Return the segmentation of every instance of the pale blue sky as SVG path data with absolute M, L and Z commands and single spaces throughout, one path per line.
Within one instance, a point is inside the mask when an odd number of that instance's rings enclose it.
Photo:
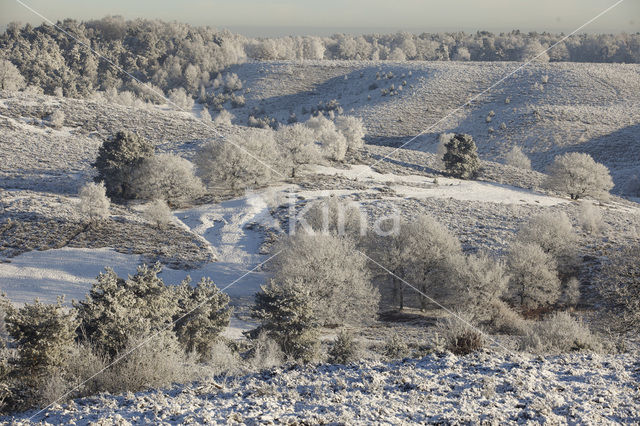
M 250 35 L 325 34 L 336 32 L 394 32 L 400 30 L 423 32 L 488 30 L 498 32 L 514 29 L 559 32 L 569 33 L 617 1 L 615 0 L 218 0 L 100 0 L 21 0 L 51 20 L 71 17 L 81 20 L 118 14 L 130 18 L 157 18 L 230 29 Z M 626 0 L 617 7 L 586 28 L 584 32 L 640 32 L 640 0 Z M 0 26 L 5 27 L 8 22 L 15 21 L 39 24 L 42 20 L 13 0 L 0 0 Z

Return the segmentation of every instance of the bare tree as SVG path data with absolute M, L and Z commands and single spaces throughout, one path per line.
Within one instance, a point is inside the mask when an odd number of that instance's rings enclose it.
M 25 86 L 25 81 L 23 77 L 16 66 L 11 62 L 4 59 L 0 59 L 0 89 L 14 91 L 23 89 Z
M 278 148 L 282 153 L 286 163 L 290 169 L 292 178 L 296 176 L 296 173 L 301 166 L 314 163 L 320 159 L 321 155 L 315 143 L 314 132 L 306 126 L 298 123 L 288 126 L 284 126 L 277 130 L 275 137 Z
M 378 309 L 379 293 L 370 283 L 366 259 L 355 250 L 354 243 L 349 239 L 331 235 L 310 235 L 300 231 L 293 236 L 285 237 L 277 246 L 276 251 L 281 251 L 271 265 L 276 283 L 281 283 L 293 277 L 305 288 L 311 299 L 315 318 L 322 324 L 331 325 L 356 324 L 366 323 L 374 319 Z
M 575 274 L 579 264 L 579 260 L 577 254 L 577 236 L 567 215 L 563 212 L 545 212 L 531 218 L 528 222 L 521 226 L 516 236 L 518 242 L 536 244 L 546 253 L 552 256 L 556 263 L 559 271 L 562 277 L 566 278 Z
M 225 186 L 235 190 L 257 186 L 263 186 L 270 182 L 274 173 L 273 168 L 276 164 L 277 154 L 277 148 L 272 131 L 253 129 L 243 135 L 230 135 L 227 140 L 219 141 L 211 141 L 204 145 L 197 154 L 195 160 L 199 175 L 209 186 Z
M 335 123 L 338 130 L 343 134 L 346 139 L 348 152 L 358 152 L 364 145 L 364 137 L 366 134 L 366 130 L 363 122 L 361 118 L 352 116 L 340 116 L 336 118 Z
M 162 199 L 173 205 L 181 205 L 196 198 L 204 193 L 204 187 L 199 178 L 194 175 L 194 168 L 191 162 L 178 156 L 170 154 L 158 154 L 143 160 L 133 174 L 132 181 L 132 191 L 136 198 L 149 200 Z
M 510 275 L 509 286 L 513 301 L 524 309 L 535 309 L 539 307 L 555 303 L 560 298 L 560 281 L 557 273 L 555 261 L 550 254 L 544 252 L 540 246 L 532 243 L 522 243 L 516 242 L 511 247 L 507 259 L 508 270 Z
M 102 182 L 98 183 L 88 182 L 79 190 L 79 197 L 78 210 L 83 217 L 87 218 L 90 223 L 93 223 L 108 218 L 109 214 L 110 202 L 106 195 L 106 190 L 104 185 Z
M 590 155 L 585 153 L 576 153 L 575 152 L 556 156 L 554 161 L 549 168 L 549 176 L 544 185 L 549 189 L 554 190 L 568 194 L 574 201 L 586 196 L 590 196 L 597 199 L 606 199 L 610 190 L 612 189 L 614 185 L 607 167 L 594 161 Z
M 529 159 L 519 146 L 514 146 L 510 152 L 505 156 L 505 164 L 514 167 L 526 170 L 531 170 L 531 162 Z

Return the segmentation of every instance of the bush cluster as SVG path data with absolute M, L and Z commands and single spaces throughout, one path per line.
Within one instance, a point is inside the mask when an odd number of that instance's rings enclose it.
M 84 301 L 74 303 L 72 309 L 64 308 L 61 301 L 56 304 L 44 304 L 38 301 L 16 308 L 2 299 L 0 313 L 8 335 L 2 341 L 17 349 L 0 359 L 0 374 L 3 378 L 3 385 L 0 389 L 0 401 L 3 411 L 12 411 L 49 403 L 63 396 L 72 397 L 104 391 L 112 392 L 137 391 L 148 387 L 165 386 L 175 381 L 188 379 L 193 366 L 216 359 L 215 349 L 220 340 L 221 332 L 228 326 L 230 318 L 229 298 L 210 281 L 204 279 L 193 287 L 186 281 L 178 286 L 167 286 L 158 276 L 162 267 L 141 265 L 134 276 L 122 279 L 109 269 L 100 275 Z M 112 362 L 114 365 L 98 376 L 92 377 Z

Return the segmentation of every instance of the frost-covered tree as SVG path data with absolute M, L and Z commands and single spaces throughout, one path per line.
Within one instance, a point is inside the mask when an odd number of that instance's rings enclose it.
M 228 110 L 224 109 L 222 109 L 214 119 L 213 122 L 215 125 L 232 126 L 232 121 L 234 117 Z
M 365 234 L 367 225 L 367 219 L 356 203 L 345 200 L 341 200 L 337 197 L 333 195 L 314 202 L 306 209 L 301 212 L 300 220 L 297 224 L 295 231 L 319 233 L 320 234 L 329 234 L 337 236 L 348 236 L 356 240 Z
M 589 154 L 574 152 L 556 156 L 553 163 L 549 167 L 548 171 L 549 175 L 544 185 L 549 189 L 568 194 L 574 201 L 586 196 L 590 196 L 596 199 L 606 199 L 610 190 L 612 189 L 614 185 L 608 169 L 602 164 L 595 162 Z
M 79 190 L 79 200 L 78 207 L 79 213 L 91 223 L 103 220 L 109 217 L 110 200 L 107 198 L 105 186 L 102 182 L 98 183 L 88 182 Z
M 151 267 L 144 265 L 138 267 L 136 274 L 125 279 L 119 278 L 115 272 L 109 268 L 99 275 L 84 301 L 74 302 L 81 329 L 80 338 L 86 339 L 100 351 L 111 357 L 124 349 L 132 336 L 147 336 L 154 332 L 171 328 L 172 318 L 178 309 L 172 289 L 167 287 L 158 275 L 162 269 L 160 263 Z
M 524 45 L 521 50 L 520 55 L 520 60 L 524 62 L 532 61 L 537 62 L 549 62 L 549 55 L 544 51 L 546 50 L 541 44 L 538 40 L 532 40 Z
M 275 250 L 279 253 L 270 266 L 274 273 L 275 283 L 283 283 L 290 277 L 295 277 L 296 282 L 308 291 L 315 317 L 321 324 L 332 325 L 355 324 L 367 323 L 375 318 L 378 309 L 379 293 L 370 282 L 366 259 L 357 252 L 351 239 L 330 235 L 310 235 L 299 231 L 293 236 L 288 236 L 279 242 Z
M 613 329 L 620 332 L 630 332 L 637 336 L 640 329 L 640 246 L 634 245 L 626 247 L 610 250 L 608 252 L 601 271 L 596 278 L 600 294 L 604 300 L 603 307 L 610 317 L 609 326 Z
M 364 137 L 366 134 L 366 130 L 363 122 L 361 118 L 352 116 L 340 116 L 336 118 L 335 123 L 338 131 L 342 133 L 346 140 L 347 144 L 347 152 L 357 152 L 364 147 Z
M 25 80 L 24 78 L 16 66 L 11 62 L 5 59 L 0 59 L 0 90 L 7 90 L 11 91 L 20 90 L 25 87 Z
M 211 141 L 204 145 L 197 154 L 195 160 L 199 175 L 208 185 L 226 187 L 235 190 L 267 184 L 278 171 L 273 167 L 276 163 L 277 147 L 272 131 L 256 130 L 255 129 L 242 135 L 230 135 L 227 140 L 219 141 Z
M 186 92 L 184 88 L 180 87 L 169 90 L 168 97 L 172 105 L 178 108 L 178 109 L 190 111 L 193 107 L 195 102 L 191 96 Z
M 545 253 L 550 254 L 557 264 L 557 268 L 563 277 L 567 277 L 574 275 L 579 265 L 577 254 L 577 236 L 567 215 L 563 212 L 545 212 L 531 218 L 530 220 L 520 227 L 516 236 L 517 241 L 524 243 L 529 243 L 538 245 Z
M 204 193 L 204 187 L 200 179 L 194 175 L 194 167 L 188 160 L 172 154 L 158 154 L 144 159 L 132 174 L 131 192 L 136 198 L 150 200 L 159 199 L 167 201 L 170 205 L 179 206 L 200 196 Z
M 513 301 L 524 309 L 528 310 L 552 304 L 558 301 L 560 294 L 560 283 L 556 268 L 556 263 L 551 255 L 545 252 L 539 245 L 532 243 L 523 243 L 517 242 L 511 246 L 507 259 L 508 271 L 510 276 L 509 283 L 509 288 Z
M 240 79 L 237 74 L 233 73 L 230 73 L 226 75 L 224 83 L 224 87 L 225 91 L 229 93 L 243 89 L 242 88 L 242 83 Z
M 510 152 L 505 156 L 505 164 L 514 167 L 526 170 L 531 170 L 531 161 L 522 150 L 519 146 L 514 146 Z
M 310 294 L 311 289 L 295 277 L 287 277 L 282 281 L 272 280 L 255 295 L 255 303 L 252 309 L 252 317 L 260 321 L 259 327 L 250 333 L 251 337 L 257 338 L 261 335 L 265 335 L 277 342 L 285 355 L 301 362 L 311 362 L 317 357 L 318 349 L 318 320 L 314 306 L 314 297 Z
M 441 276 L 445 287 L 441 294 L 445 295 L 438 300 L 447 303 L 452 307 L 463 310 L 475 321 L 486 321 L 491 317 L 495 304 L 507 289 L 509 278 L 504 264 L 499 260 L 494 259 L 484 252 L 474 255 L 462 255 L 455 250 L 454 254 L 444 259 L 442 269 L 446 272 Z
M 320 143 L 325 156 L 336 161 L 343 161 L 347 150 L 347 141 L 344 135 L 339 132 L 334 122 L 321 115 L 320 116 L 311 118 L 305 123 L 307 127 L 313 130 L 315 139 Z
M 99 149 L 97 158 L 93 165 L 98 170 L 97 182 L 104 182 L 107 195 L 111 197 L 125 198 L 132 198 L 133 196 L 131 189 L 131 175 L 134 169 L 139 166 L 144 159 L 152 156 L 154 152 L 154 147 L 150 142 L 134 133 L 126 132 L 117 132 L 114 136 L 106 140 Z
M 145 207 L 144 214 L 145 219 L 152 223 L 159 229 L 165 228 L 168 225 L 173 221 L 173 216 L 170 208 L 164 200 L 154 200 Z
M 421 292 L 420 296 L 421 308 L 425 310 L 429 301 L 427 296 L 437 299 L 450 295 L 453 289 L 449 284 L 456 281 L 449 278 L 451 271 L 450 265 L 452 257 L 463 255 L 459 240 L 443 225 L 438 222 L 430 215 L 422 215 L 417 218 L 401 225 L 402 229 L 401 234 L 404 245 L 401 252 L 402 261 L 407 265 L 407 269 L 405 278 L 418 287 Z
M 480 164 L 475 143 L 470 135 L 464 134 L 457 134 L 445 144 L 446 150 L 443 159 L 446 171 L 456 177 L 463 179 L 472 179 L 476 177 L 480 169 Z
M 229 306 L 229 296 L 221 292 L 211 280 L 204 278 L 193 288 L 188 280 L 183 281 L 175 290 L 178 309 L 174 316 L 174 330 L 180 342 L 187 352 L 196 352 L 204 360 L 211 356 L 211 351 L 221 334 L 229 325 L 231 310 Z
M 73 347 L 78 324 L 73 312 L 68 312 L 62 305 L 61 299 L 57 304 L 43 304 L 37 300 L 32 304 L 26 304 L 18 309 L 11 309 L 5 320 L 8 332 L 17 345 L 18 355 L 18 367 L 22 379 L 32 386 L 44 386 L 43 380 L 59 370 L 65 363 Z
M 283 153 L 284 161 L 291 171 L 290 176 L 293 178 L 300 167 L 304 165 L 316 163 L 321 157 L 319 149 L 315 142 L 314 131 L 303 125 L 299 123 L 288 126 L 283 126 L 276 132 L 275 137 L 278 148 Z

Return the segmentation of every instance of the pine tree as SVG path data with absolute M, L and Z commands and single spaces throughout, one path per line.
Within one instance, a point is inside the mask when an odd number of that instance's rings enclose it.
M 255 304 L 252 310 L 252 317 L 260 321 L 261 325 L 250 333 L 253 338 L 264 332 L 278 343 L 285 354 L 302 362 L 312 362 L 316 357 L 318 346 L 318 324 L 312 303 L 313 299 L 310 295 L 308 289 L 298 279 L 286 278 L 281 282 L 271 281 L 260 290 L 255 296 Z
M 472 179 L 476 177 L 480 169 L 480 164 L 475 143 L 470 135 L 464 134 L 457 134 L 445 144 L 446 150 L 443 159 L 446 171 L 453 176 L 463 179 Z
M 81 338 L 85 338 L 109 356 L 114 356 L 125 347 L 132 335 L 137 337 L 170 327 L 173 316 L 177 310 L 177 305 L 172 292 L 158 276 L 162 269 L 160 263 L 151 267 L 144 265 L 138 267 L 136 274 L 125 279 L 119 278 L 112 269 L 107 268 L 105 272 L 100 274 L 85 300 L 74 304 L 81 322 Z
M 229 324 L 231 314 L 231 310 L 228 305 L 229 301 L 229 296 L 221 292 L 210 279 L 203 278 L 195 288 L 191 286 L 189 280 L 185 280 L 175 290 L 178 309 L 174 316 L 174 329 L 179 340 L 187 352 L 197 352 L 203 361 L 209 356 L 212 348 L 221 334 Z
M 135 134 L 127 131 L 118 132 L 118 133 L 104 142 L 99 150 L 97 159 L 93 165 L 98 170 L 97 182 L 104 182 L 108 197 L 125 198 L 132 198 L 134 195 L 131 190 L 131 176 L 132 172 L 144 159 L 153 156 L 154 148 L 150 142 Z

